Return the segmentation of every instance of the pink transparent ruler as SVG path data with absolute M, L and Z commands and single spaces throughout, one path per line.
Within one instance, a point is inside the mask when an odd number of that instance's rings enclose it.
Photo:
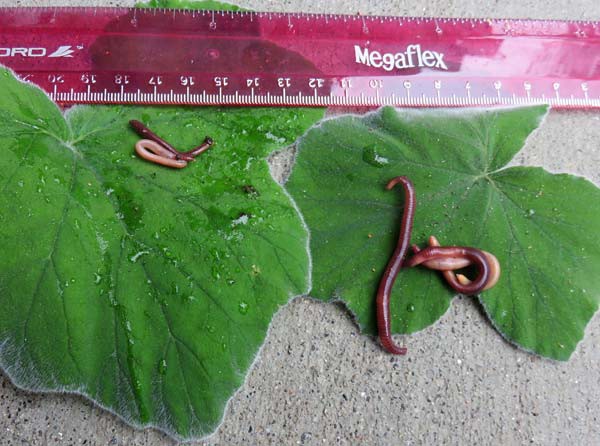
M 532 21 L 526 20 L 482 20 L 263 13 L 106 8 L 0 8 L 0 64 L 10 67 L 21 77 L 39 85 L 61 104 L 86 103 L 222 105 L 359 106 L 467 106 L 547 103 L 560 108 L 600 108 L 600 24 L 595 22 Z

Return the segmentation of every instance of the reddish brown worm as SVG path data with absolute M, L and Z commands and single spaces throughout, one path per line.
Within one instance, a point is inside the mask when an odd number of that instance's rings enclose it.
M 392 339 L 391 330 L 390 305 L 390 294 L 397 276 L 400 270 L 409 245 L 411 235 L 416 202 L 413 184 L 407 177 L 400 176 L 394 178 L 388 182 L 386 189 L 390 190 L 399 183 L 403 186 L 405 199 L 404 208 L 401 225 L 400 233 L 397 245 L 387 265 L 384 273 L 379 284 L 376 301 L 378 332 L 380 341 L 385 350 L 393 354 L 404 355 L 408 349 L 396 345 Z
M 429 247 L 422 250 L 413 244 L 414 255 L 405 262 L 405 258 L 410 240 L 416 204 L 415 194 L 413 185 L 407 177 L 399 176 L 389 181 L 385 189 L 390 190 L 399 183 L 403 186 L 405 194 L 405 201 L 399 237 L 396 247 L 387 265 L 378 287 L 376 302 L 376 308 L 379 338 L 384 349 L 393 354 L 406 355 L 406 348 L 397 346 L 394 342 L 391 334 L 390 295 L 398 273 L 403 266 L 410 267 L 421 265 L 433 269 L 442 271 L 444 277 L 451 287 L 461 293 L 469 295 L 476 294 L 495 285 L 500 275 L 500 266 L 495 256 L 487 252 L 475 248 L 455 246 L 441 247 L 435 237 L 431 236 L 429 240 Z M 453 270 L 463 268 L 472 264 L 477 267 L 478 274 L 475 280 L 471 281 L 463 275 L 455 275 Z
M 193 161 L 196 156 L 197 156 L 209 149 L 213 144 L 213 139 L 207 136 L 204 140 L 202 144 L 186 152 L 180 152 L 181 155 L 190 156 L 191 156 Z

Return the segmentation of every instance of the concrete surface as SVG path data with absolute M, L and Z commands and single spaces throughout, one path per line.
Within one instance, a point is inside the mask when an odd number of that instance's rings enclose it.
M 373 339 L 360 335 L 342 307 L 299 298 L 277 313 L 264 349 L 244 386 L 230 404 L 221 428 L 201 445 L 285 445 L 350 444 L 373 445 L 600 445 L 600 315 L 593 319 L 582 342 L 569 363 L 556 363 L 519 351 L 500 338 L 471 299 L 459 298 L 441 321 L 425 331 L 404 339 L 410 350 L 406 358 L 392 358 L 382 352 Z M 80 397 L 53 394 L 38 395 L 16 390 L 6 378 L 0 375 L 0 445 L 173 445 L 172 440 L 153 430 L 137 431 Z M 478 1 L 474 0 L 390 1 L 359 0 L 258 2 L 239 0 L 239 4 L 256 10 L 299 11 L 375 14 L 586 19 L 600 19 L 600 3 L 596 0 L 548 1 L 530 0 Z M 519 157 L 518 163 L 541 165 L 552 170 L 581 174 L 600 184 L 600 113 L 553 112 Z M 117 1 L 82 0 L 79 4 L 125 4 Z M 65 4 L 61 2 L 18 1 L 18 5 Z M 7 0 L 0 0 L 0 6 L 15 5 Z

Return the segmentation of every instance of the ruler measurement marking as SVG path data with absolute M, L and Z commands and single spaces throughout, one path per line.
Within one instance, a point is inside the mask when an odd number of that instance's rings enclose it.
M 161 86 L 162 92 L 136 79 L 137 72 L 123 73 L 124 77 L 133 75 L 131 84 L 123 79 L 133 91 L 125 92 L 123 83 L 114 89 L 102 88 L 107 82 L 86 81 L 81 77 L 75 87 L 63 81 L 62 76 L 102 75 L 91 70 L 71 71 L 65 69 L 65 73 L 42 71 L 42 76 L 33 75 L 46 89 L 52 99 L 65 103 L 90 102 L 133 103 L 179 103 L 203 105 L 211 104 L 278 105 L 353 105 L 376 106 L 381 105 L 452 106 L 549 103 L 561 107 L 600 107 L 600 99 L 597 90 L 600 85 L 600 75 L 585 80 L 559 75 L 560 83 L 548 76 L 523 81 L 524 91 L 518 86 L 519 79 L 527 79 L 527 71 L 522 77 L 514 75 L 495 80 L 478 77 L 470 79 L 469 89 L 460 88 L 460 82 L 468 73 L 444 73 L 443 81 L 417 77 L 402 76 L 414 82 L 414 92 L 404 82 L 405 94 L 395 93 L 403 87 L 392 87 L 402 82 L 400 72 L 389 77 L 392 86 L 387 84 L 371 91 L 363 85 L 349 87 L 342 83 L 342 89 L 338 90 L 318 87 L 304 95 L 300 92 L 292 95 L 288 88 L 278 89 L 267 84 L 261 86 L 261 94 L 256 94 L 254 87 L 247 94 L 245 89 L 235 90 L 230 94 L 219 89 L 218 94 L 211 89 L 195 94 L 187 84 L 184 94 L 173 73 Z M 480 32 L 484 38 L 492 37 L 500 41 L 511 38 L 498 31 L 482 31 L 482 27 L 509 30 L 511 35 L 529 38 L 552 39 L 560 37 L 567 43 L 577 42 L 586 45 L 597 45 L 600 22 L 499 20 L 373 17 L 318 14 L 250 13 L 160 10 L 142 11 L 126 9 L 97 8 L 92 10 L 97 19 L 90 28 L 91 34 L 102 32 L 100 22 L 113 12 L 115 19 L 131 12 L 134 22 L 141 14 L 147 14 L 162 20 L 161 15 L 167 18 L 165 25 L 177 29 L 179 16 L 205 17 L 197 26 L 206 34 L 206 23 L 210 20 L 209 27 L 211 32 L 220 29 L 214 35 L 221 39 L 233 20 L 261 21 L 271 27 L 283 25 L 288 28 L 289 39 L 294 39 L 297 30 L 312 22 L 320 25 L 332 22 L 332 29 L 342 24 L 351 35 L 362 36 L 387 28 L 378 28 L 393 24 L 406 30 L 419 28 L 425 32 L 437 32 L 437 42 L 455 38 L 452 27 L 472 29 L 474 33 Z M 231 86 L 244 79 L 242 74 L 229 72 L 219 75 L 224 78 L 229 77 Z M 357 83 L 374 78 L 347 72 L 345 76 L 356 79 Z M 293 86 L 296 81 L 305 82 L 301 75 L 296 76 L 283 72 L 275 75 L 289 76 Z M 158 36 L 167 31 L 159 27 L 142 35 Z M 53 15 L 58 22 L 61 18 L 62 9 L 53 9 Z M 0 8 L 0 18 L 14 10 L 10 8 Z M 543 32 L 536 33 L 534 25 L 544 24 Z M 54 80 L 45 79 L 46 73 L 53 73 Z M 309 44 L 311 36 L 301 35 Z M 333 74 L 310 74 L 325 77 Z M 244 34 L 234 39 L 244 40 Z M 81 14 L 86 14 L 86 10 L 81 8 Z
M 289 95 L 287 89 L 282 89 L 282 95 L 273 95 L 269 92 L 259 95 L 252 88 L 249 94 L 243 94 L 237 89 L 231 94 L 226 94 L 221 89 L 219 93 L 209 94 L 205 90 L 200 94 L 192 93 L 188 87 L 184 93 L 176 93 L 171 89 L 163 93 L 154 88 L 149 92 L 144 92 L 139 89 L 135 92 L 125 92 L 122 85 L 115 91 L 110 91 L 106 88 L 96 91 L 87 86 L 85 90 L 78 92 L 70 88 L 60 91 L 60 85 L 55 84 L 50 95 L 52 99 L 61 103 L 103 103 L 126 104 L 134 102 L 156 104 L 168 103 L 175 104 L 210 105 L 214 104 L 243 105 L 324 106 L 381 106 L 385 105 L 402 106 L 443 106 L 462 107 L 466 106 L 515 105 L 548 103 L 553 106 L 565 108 L 572 107 L 587 107 L 600 108 L 600 97 L 593 98 L 585 92 L 579 97 L 574 94 L 563 96 L 556 90 L 554 96 L 549 98 L 543 93 L 536 97 L 526 90 L 524 96 L 513 92 L 507 96 L 500 95 L 490 96 L 484 93 L 479 97 L 458 95 L 454 93 L 450 96 L 429 96 L 422 92 L 420 96 L 413 96 L 407 88 L 405 95 L 400 97 L 394 92 L 384 95 L 367 96 L 363 91 L 358 95 L 351 95 L 346 88 L 337 93 L 319 94 L 318 89 L 313 89 L 313 94 L 305 97 L 300 91 L 295 95 Z

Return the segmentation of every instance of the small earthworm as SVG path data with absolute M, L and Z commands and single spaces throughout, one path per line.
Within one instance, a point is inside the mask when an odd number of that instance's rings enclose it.
M 142 138 L 154 141 L 160 145 L 175 156 L 175 159 L 182 159 L 186 161 L 192 161 L 193 157 L 189 155 L 182 153 L 178 151 L 167 142 L 161 138 L 153 132 L 141 122 L 137 120 L 130 120 L 129 123 L 130 125 Z
M 402 184 L 405 194 L 405 202 L 399 238 L 396 248 L 391 257 L 387 265 L 379 285 L 376 301 L 378 333 L 382 346 L 389 352 L 393 354 L 404 355 L 408 349 L 396 345 L 393 340 L 391 334 L 390 303 L 390 294 L 397 276 L 400 270 L 409 245 L 416 203 L 414 188 L 411 182 L 407 177 L 400 176 L 394 178 L 388 182 L 385 189 L 390 190 L 397 184 Z
M 195 157 L 207 150 L 213 145 L 213 139 L 207 136 L 204 140 L 202 144 L 186 152 L 180 152 L 153 132 L 141 122 L 137 120 L 130 120 L 130 125 L 143 139 L 136 144 L 136 152 L 142 157 L 155 163 L 171 167 L 181 168 L 186 166 L 188 161 L 194 161 Z M 156 148 L 160 146 L 161 150 Z M 149 150 L 155 154 L 149 153 Z
M 142 139 L 137 142 L 135 146 L 136 153 L 141 157 L 152 162 L 169 167 L 178 168 L 182 168 L 187 166 L 188 162 L 184 160 L 176 159 L 176 156 L 169 150 L 155 141 L 147 139 Z

